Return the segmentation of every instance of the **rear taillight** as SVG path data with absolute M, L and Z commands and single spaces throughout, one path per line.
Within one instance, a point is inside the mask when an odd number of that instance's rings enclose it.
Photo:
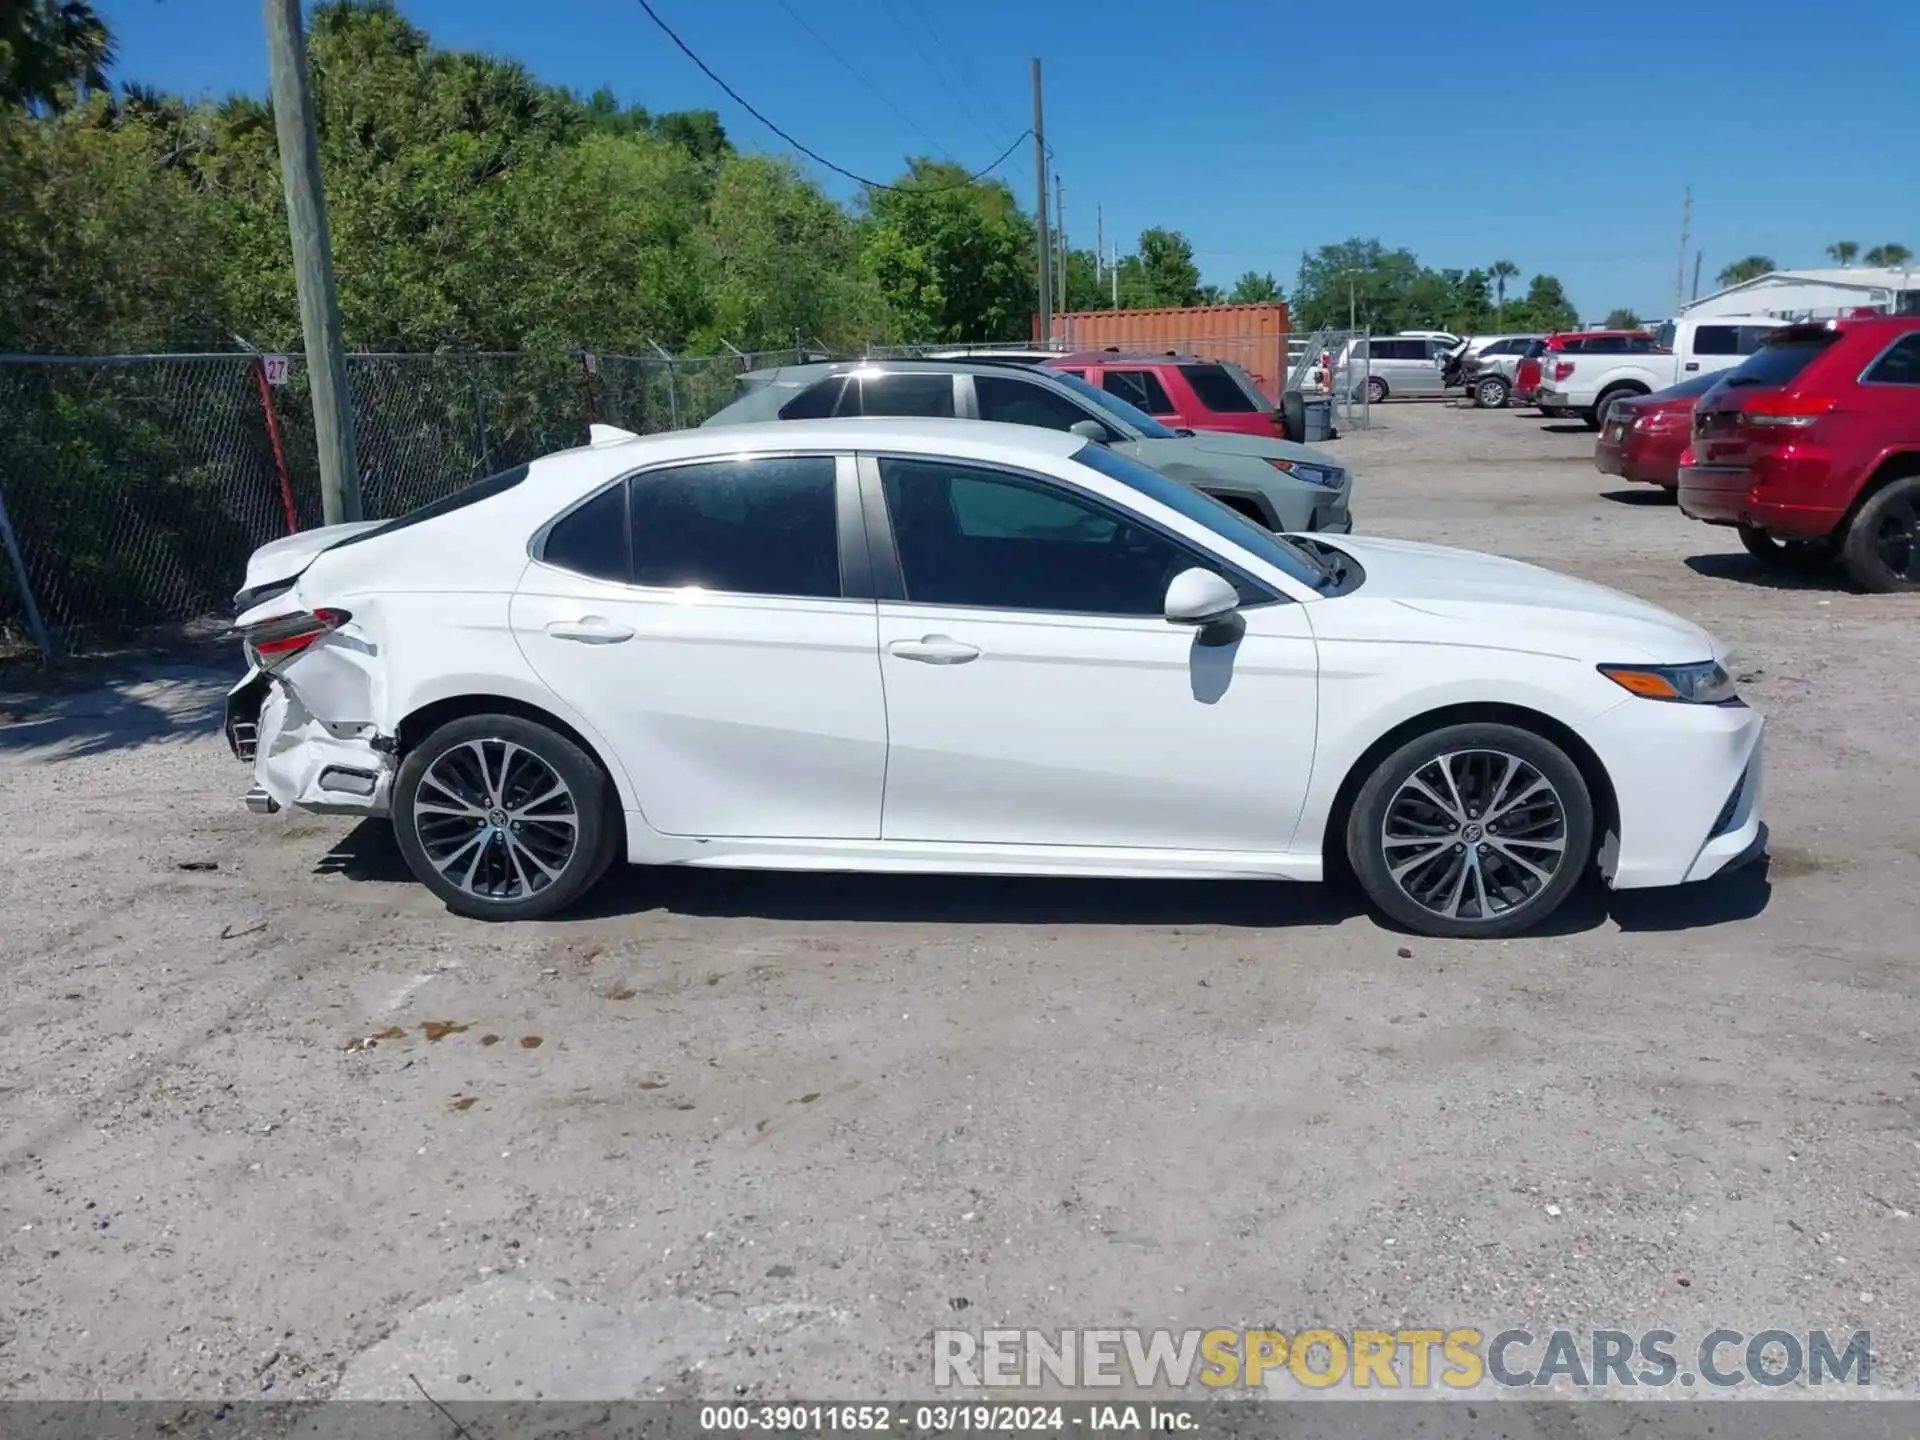
M 1775 394 L 1754 396 L 1741 407 L 1741 417 L 1748 424 L 1761 427 L 1804 428 L 1811 425 L 1820 417 L 1834 411 L 1837 403 L 1834 397 L 1817 395 L 1805 396 Z
M 1555 381 L 1564 381 L 1574 373 L 1576 366 L 1574 361 L 1556 361 L 1551 372 Z
M 297 612 L 269 618 L 240 628 L 237 633 L 255 657 L 261 661 L 286 658 L 302 651 L 327 634 L 338 629 L 351 619 L 350 612 L 329 608 L 318 608 L 310 612 Z

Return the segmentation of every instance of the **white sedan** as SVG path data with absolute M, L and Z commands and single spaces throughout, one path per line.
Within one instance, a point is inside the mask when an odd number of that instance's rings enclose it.
M 229 697 L 227 734 L 255 776 L 249 806 L 390 817 L 413 872 L 457 913 L 491 920 L 543 916 L 576 901 L 613 862 L 815 870 L 1320 880 L 1345 862 L 1379 910 L 1408 930 L 1447 936 L 1507 936 L 1546 920 L 1593 865 L 1620 889 L 1696 882 L 1761 854 L 1759 717 L 1738 700 L 1713 640 L 1695 625 L 1627 595 L 1502 558 L 1384 539 L 1274 536 L 1213 500 L 1081 436 L 976 422 L 852 419 L 689 431 L 642 439 L 597 426 L 593 443 L 490 478 L 399 520 L 291 535 L 256 552 L 237 601 L 250 672 Z

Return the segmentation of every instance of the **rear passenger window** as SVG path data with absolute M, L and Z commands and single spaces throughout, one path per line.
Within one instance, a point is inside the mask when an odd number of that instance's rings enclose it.
M 1763 326 L 1741 326 L 1739 330 L 1738 342 L 1740 355 L 1750 355 L 1756 352 L 1773 332 L 1775 327 Z
M 1251 413 L 1257 408 L 1249 395 L 1225 368 L 1219 365 L 1190 365 L 1182 367 L 1182 373 L 1204 407 L 1215 413 Z
M 626 484 L 615 484 L 566 515 L 550 528 L 540 556 L 544 563 L 596 579 L 628 584 L 630 577 Z
M 1171 414 L 1175 408 L 1157 376 L 1152 371 L 1108 369 L 1104 372 L 1101 383 L 1104 390 L 1151 414 Z
M 780 419 L 793 420 L 827 418 L 833 414 L 835 405 L 847 380 L 846 376 L 833 376 L 804 390 L 780 409 Z
M 646 472 L 631 479 L 629 503 L 633 583 L 647 587 L 693 587 L 739 594 L 834 598 L 840 594 L 835 496 L 836 463 L 831 456 L 812 456 L 722 461 Z
M 848 393 L 840 413 L 844 415 L 889 416 L 909 416 L 951 418 L 955 415 L 953 399 L 953 376 L 941 373 L 897 373 L 860 377 L 857 382 L 857 391 Z
M 1727 325 L 1702 326 L 1695 331 L 1693 350 L 1697 355 L 1736 355 L 1742 353 L 1739 346 L 1739 327 Z
M 1019 424 L 1069 431 L 1075 423 L 1095 418 L 1072 401 L 1040 385 L 1012 377 L 979 375 L 974 380 L 979 419 L 986 421 Z
M 1920 332 L 1904 336 L 1874 364 L 1864 377 L 1865 383 L 1906 386 L 1920 386 Z

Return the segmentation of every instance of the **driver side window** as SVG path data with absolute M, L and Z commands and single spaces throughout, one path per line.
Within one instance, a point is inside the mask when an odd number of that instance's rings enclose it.
M 1224 567 L 1121 512 L 1046 480 L 975 465 L 931 459 L 881 458 L 879 465 L 908 602 L 1005 610 L 1135 616 L 1163 615 L 1167 588 L 1175 574 L 1196 566 L 1224 573 Z
M 1075 423 L 1095 419 L 1094 415 L 1066 397 L 1032 382 L 1008 376 L 976 375 L 974 382 L 979 418 L 984 421 L 1019 424 L 1068 431 Z

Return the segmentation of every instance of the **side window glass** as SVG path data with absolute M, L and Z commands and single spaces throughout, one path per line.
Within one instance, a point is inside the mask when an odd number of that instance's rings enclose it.
M 560 519 L 548 532 L 540 557 L 544 563 L 597 579 L 620 583 L 630 582 L 630 560 L 628 548 L 627 486 L 616 483 Z
M 634 584 L 658 587 L 697 587 L 728 593 L 806 597 L 837 597 L 840 592 L 835 497 L 836 461 L 826 455 L 711 462 L 646 472 L 630 480 L 629 513 Z
M 830 417 L 848 377 L 836 374 L 807 388 L 781 408 L 779 415 L 784 420 L 816 419 Z
M 1167 586 L 1180 571 L 1211 562 L 1119 512 L 1047 481 L 987 468 L 937 460 L 882 458 L 880 468 L 908 602 L 1025 611 L 1142 616 L 1163 614 Z
M 1735 355 L 1740 353 L 1738 339 L 1738 326 L 1701 325 L 1695 330 L 1693 352 L 1699 355 Z
M 1149 370 L 1122 371 L 1109 369 L 1103 375 L 1102 388 L 1144 411 L 1157 415 L 1173 413 L 1175 408 L 1158 378 Z
M 1920 332 L 1904 337 L 1876 362 L 1864 378 L 1867 383 L 1907 386 L 1920 386 Z
M 1035 383 L 1001 375 L 976 375 L 974 383 L 980 419 L 1068 431 L 1077 422 L 1095 418 L 1073 401 Z
M 877 375 L 858 378 L 858 405 L 853 405 L 854 396 L 850 393 L 841 413 L 871 416 L 911 416 L 951 418 L 955 415 L 953 400 L 953 377 L 949 374 L 919 372 Z

